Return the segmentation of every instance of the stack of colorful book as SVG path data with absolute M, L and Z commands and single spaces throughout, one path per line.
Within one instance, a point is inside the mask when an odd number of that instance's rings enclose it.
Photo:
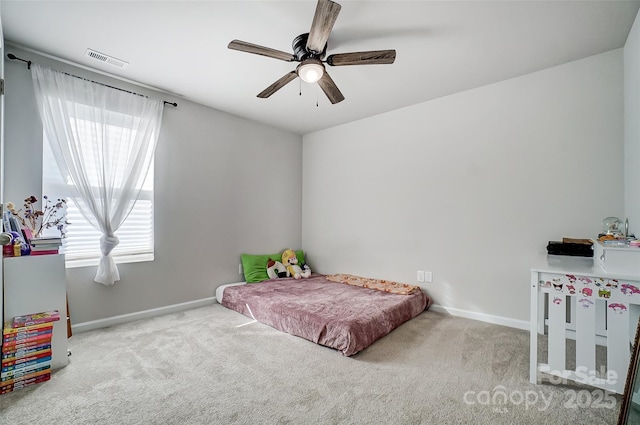
M 62 244 L 62 239 L 59 237 L 42 237 L 38 238 L 32 238 L 29 242 L 31 246 L 31 255 L 42 255 L 57 254 L 59 253 L 59 249 Z
M 53 322 L 60 320 L 59 312 L 56 310 L 34 314 L 14 317 L 12 321 L 5 323 L 3 333 L 0 380 L 0 395 L 46 381 L 50 379 L 52 352 L 51 347 L 53 331 Z

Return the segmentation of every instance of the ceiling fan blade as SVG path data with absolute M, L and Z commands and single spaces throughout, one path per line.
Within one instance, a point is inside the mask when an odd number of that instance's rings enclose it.
M 291 71 L 282 77 L 257 95 L 257 97 L 262 98 L 267 98 L 293 80 L 297 77 L 296 71 Z
M 262 46 L 246 42 L 239 40 L 234 40 L 229 43 L 228 48 L 231 49 L 254 54 L 260 55 L 291 62 L 296 60 L 295 56 L 292 54 Z
M 308 50 L 320 55 L 324 50 L 326 44 L 333 27 L 341 8 L 339 4 L 329 0 L 318 0 L 316 9 L 309 34 L 306 46 Z
M 323 76 L 318 82 L 318 84 L 329 99 L 332 104 L 338 103 L 345 99 L 344 97 L 328 73 L 324 72 Z
M 384 64 L 390 64 L 394 63 L 396 56 L 396 50 L 381 50 L 379 51 L 373 51 L 357 52 L 337 54 L 333 54 L 327 57 L 326 62 L 329 65 L 334 66 L 357 65 Z

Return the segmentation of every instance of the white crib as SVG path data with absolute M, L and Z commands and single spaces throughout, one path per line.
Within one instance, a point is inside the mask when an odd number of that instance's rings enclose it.
M 538 384 L 538 372 L 554 375 L 550 382 L 561 382 L 566 379 L 622 394 L 629 365 L 631 347 L 640 315 L 640 275 L 625 275 L 605 272 L 592 258 L 553 256 L 547 256 L 541 267 L 532 268 L 531 274 L 530 382 Z M 548 346 L 548 356 L 547 363 L 538 362 L 538 334 L 547 336 Z M 575 358 L 575 368 L 567 369 L 567 338 L 575 339 L 575 357 L 569 353 L 570 363 Z M 596 358 L 596 345 L 606 347 L 606 369 Z

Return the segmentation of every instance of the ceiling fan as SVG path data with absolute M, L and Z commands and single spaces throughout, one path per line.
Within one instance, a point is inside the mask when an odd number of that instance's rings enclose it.
M 304 81 L 310 83 L 317 82 L 332 104 L 343 101 L 344 97 L 332 79 L 326 71 L 324 63 L 333 66 L 384 64 L 392 64 L 395 60 L 396 50 L 384 50 L 331 54 L 324 60 L 328 39 L 341 8 L 339 4 L 329 0 L 318 0 L 310 32 L 295 37 L 292 44 L 293 54 L 238 40 L 234 40 L 229 43 L 228 48 L 249 53 L 265 56 L 289 62 L 300 62 L 295 71 L 286 74 L 256 96 L 260 98 L 267 98 L 293 80 L 298 76 Z

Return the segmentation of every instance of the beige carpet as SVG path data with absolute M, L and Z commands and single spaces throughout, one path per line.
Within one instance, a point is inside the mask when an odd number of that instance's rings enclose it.
M 430 312 L 424 313 L 357 355 L 347 358 L 335 351 L 280 332 L 259 323 L 246 324 L 250 319 L 216 304 L 184 312 L 74 335 L 70 342 L 72 353 L 70 365 L 56 372 L 50 381 L 27 389 L 0 396 L 0 424 L 9 424 L 299 424 L 614 424 L 618 415 L 619 397 L 614 397 L 615 405 L 582 396 L 582 409 L 571 403 L 572 393 L 600 391 L 575 385 L 533 385 L 528 382 L 528 332 Z

